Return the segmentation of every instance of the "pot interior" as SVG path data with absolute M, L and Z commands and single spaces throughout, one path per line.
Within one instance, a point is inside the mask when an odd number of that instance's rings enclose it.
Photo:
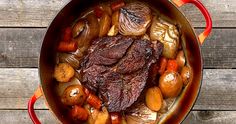
M 198 40 L 191 26 L 186 18 L 172 3 L 166 0 L 141 0 L 146 3 L 158 13 L 160 13 L 161 17 L 172 23 L 177 25 L 180 29 L 182 43 L 185 54 L 189 65 L 192 67 L 194 76 L 193 81 L 187 86 L 171 109 L 167 114 L 161 121 L 167 123 L 180 123 L 185 117 L 188 113 L 192 107 L 198 95 L 201 83 L 202 73 L 202 62 L 200 50 Z M 52 22 L 47 31 L 42 45 L 39 63 L 39 72 L 41 81 L 41 85 L 44 93 L 45 98 L 50 108 L 57 118 L 63 123 L 71 123 L 64 113 L 66 113 L 67 109 L 63 107 L 63 106 L 57 97 L 56 92 L 54 92 L 54 87 L 56 83 L 55 79 L 53 79 L 53 74 L 54 68 L 56 61 L 56 47 L 59 41 L 60 31 L 63 28 L 67 25 L 70 24 L 86 10 L 91 7 L 94 7 L 97 3 L 108 2 L 108 0 L 99 0 L 101 1 L 93 0 L 72 0 L 60 11 Z

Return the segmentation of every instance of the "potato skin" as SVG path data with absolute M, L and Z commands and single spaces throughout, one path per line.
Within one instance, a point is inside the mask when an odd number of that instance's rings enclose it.
M 181 71 L 181 75 L 184 86 L 187 86 L 188 83 L 192 82 L 193 78 L 193 74 L 192 69 L 188 66 L 184 66 Z
M 62 103 L 66 105 L 83 105 L 84 102 L 86 98 L 86 95 L 85 95 L 83 87 L 80 85 L 70 85 L 72 86 L 68 86 L 63 93 L 62 97 L 61 98 Z
M 174 71 L 167 71 L 162 75 L 161 76 L 159 80 L 159 86 L 164 97 L 167 98 L 172 98 L 177 97 L 180 93 L 182 89 L 183 85 L 183 83 L 181 77 L 179 73 Z
M 154 86 L 156 87 L 152 87 L 147 90 L 145 99 L 147 107 L 152 110 L 155 111 L 159 111 L 161 109 L 163 101 L 163 99 L 161 91 L 158 87 Z
M 59 64 L 55 67 L 54 74 L 55 79 L 60 82 L 66 82 L 70 81 L 70 79 L 74 76 L 75 72 L 73 68 L 74 67 L 72 67 L 67 63 L 61 63 Z

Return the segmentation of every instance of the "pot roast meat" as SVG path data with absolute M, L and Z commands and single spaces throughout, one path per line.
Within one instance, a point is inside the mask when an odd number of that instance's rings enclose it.
M 158 60 L 162 50 L 163 46 L 160 42 L 156 42 L 156 45 L 153 45 L 150 41 L 127 37 L 121 36 L 117 36 L 113 37 L 104 37 L 96 39 L 91 46 L 88 51 L 88 55 L 84 59 L 81 66 L 82 66 L 83 80 L 82 79 L 83 85 L 99 95 L 102 99 L 110 112 L 118 112 L 125 109 L 133 104 L 137 100 L 145 86 L 148 76 L 150 66 Z M 156 46 L 158 48 L 152 48 Z

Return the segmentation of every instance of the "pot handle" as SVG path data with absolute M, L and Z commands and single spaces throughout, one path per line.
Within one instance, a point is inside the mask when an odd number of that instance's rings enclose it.
M 32 96 L 28 102 L 28 112 L 30 117 L 34 124 L 41 124 L 36 115 L 34 109 L 34 105 L 35 103 L 42 95 L 41 87 L 39 86 L 36 91 L 35 91 L 33 96 Z
M 206 21 L 206 27 L 204 31 L 205 32 L 202 32 L 198 37 L 201 45 L 202 43 L 203 45 L 204 40 L 207 38 L 210 33 L 212 29 L 212 20 L 208 11 L 207 10 L 199 0 L 172 0 L 172 2 L 176 4 L 179 7 L 187 3 L 191 3 L 195 5 L 201 12 L 204 16 Z

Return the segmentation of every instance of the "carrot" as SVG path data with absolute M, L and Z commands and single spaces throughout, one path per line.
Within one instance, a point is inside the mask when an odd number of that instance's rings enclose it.
M 178 70 L 178 65 L 177 61 L 172 59 L 173 60 L 168 60 L 167 66 L 167 70 L 172 71 L 173 71 L 177 72 Z
M 158 73 L 162 75 L 165 71 L 167 64 L 167 59 L 164 57 L 163 56 L 160 60 L 160 67 L 158 72 L 160 72 Z
M 84 121 L 88 119 L 89 114 L 87 110 L 79 106 L 75 105 L 70 112 L 71 117 L 75 120 L 83 120 Z
M 68 42 L 71 40 L 72 36 L 72 29 L 69 27 L 67 27 L 64 31 L 63 37 L 62 40 Z
M 71 42 L 62 41 L 59 43 L 58 50 L 58 51 L 63 52 L 75 52 L 76 51 L 78 47 L 77 42 L 73 42 L 75 41 Z
M 119 0 L 111 4 L 111 9 L 114 11 L 118 10 L 122 7 L 126 5 L 125 4 L 123 0 Z
M 102 101 L 96 96 L 90 93 L 88 97 L 87 98 L 87 102 L 92 106 L 97 109 L 100 109 L 102 104 Z
M 120 113 L 112 112 L 110 114 L 109 112 L 111 119 L 111 124 L 121 124 L 121 118 L 122 118 Z

